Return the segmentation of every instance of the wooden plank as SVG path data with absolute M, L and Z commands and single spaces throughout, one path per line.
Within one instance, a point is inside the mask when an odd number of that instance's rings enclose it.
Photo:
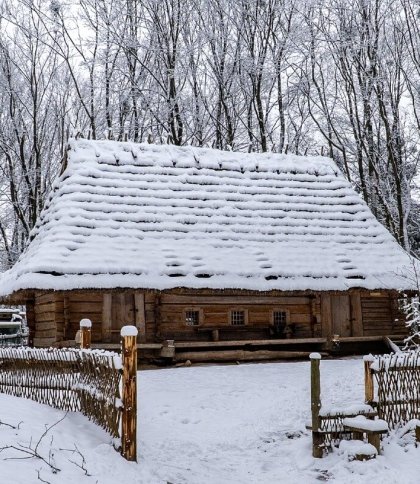
M 244 361 L 259 361 L 277 359 L 305 359 L 309 356 L 310 352 L 300 351 L 287 351 L 265 350 L 248 351 L 236 349 L 238 350 L 199 351 L 191 351 L 179 353 L 175 352 L 175 360 L 176 362 L 189 360 L 195 362 L 221 362 Z
M 103 302 L 102 301 L 98 302 L 94 301 L 88 302 L 78 302 L 70 301 L 70 312 L 73 313 L 83 314 L 94 313 L 101 313 L 102 311 L 102 306 Z
M 56 330 L 56 327 L 53 321 L 38 321 L 36 327 L 37 334 L 39 331 L 52 330 L 52 329 Z
M 135 324 L 139 331 L 138 338 L 139 342 L 144 342 L 146 338 L 146 326 L 145 303 L 145 297 L 143 293 L 136 292 L 134 293 L 135 313 Z
M 50 309 L 52 310 L 47 313 L 43 313 L 39 314 L 36 310 L 36 306 L 35 309 L 35 314 L 37 324 L 38 322 L 39 321 L 54 321 L 55 317 L 55 313 L 54 308 L 52 308 Z
M 52 342 L 55 342 L 56 340 L 56 333 L 55 329 L 46 329 L 48 330 L 37 331 L 35 335 L 34 340 L 35 342 L 35 339 L 44 338 L 50 338 Z
M 244 296 L 240 295 L 234 296 L 226 296 L 217 294 L 206 296 L 201 296 L 192 294 L 188 295 L 162 294 L 161 299 L 162 304 L 195 305 L 201 305 L 205 304 L 214 305 L 241 305 L 245 304 L 256 305 L 305 305 L 310 304 L 312 298 L 300 296 L 293 297 L 271 296 Z
M 56 339 L 57 341 L 63 338 L 64 332 L 64 300 L 62 294 L 54 294 L 54 319 L 53 321 L 56 327 Z
M 309 324 L 311 323 L 311 315 L 309 314 L 295 314 L 291 313 L 290 316 L 290 323 Z
M 309 303 L 300 305 L 296 304 L 290 304 L 283 308 L 282 308 L 277 304 L 250 304 L 246 302 L 241 303 L 236 300 L 236 303 L 228 304 L 217 302 L 219 303 L 214 302 L 211 304 L 201 304 L 193 303 L 180 305 L 174 304 L 162 304 L 161 307 L 162 313 L 165 312 L 169 314 L 181 314 L 187 308 L 203 308 L 207 314 L 218 314 L 229 311 L 233 308 L 238 307 L 242 308 L 258 313 L 270 315 L 272 311 L 277 308 L 281 310 L 287 310 L 292 313 L 305 314 L 311 314 L 311 306 Z
M 93 349 L 100 349 L 120 351 L 122 346 L 118 343 L 93 343 L 92 346 Z M 143 343 L 141 344 L 137 344 L 137 348 L 140 354 L 142 350 L 159 350 L 163 347 L 161 343 Z M 65 342 L 61 342 L 63 343 L 67 343 L 66 340 Z
M 49 347 L 53 345 L 56 341 L 55 342 L 55 337 L 35 337 L 34 340 L 34 346 L 37 347 Z
M 35 313 L 35 306 L 34 301 L 35 300 L 31 299 L 26 301 L 26 315 L 27 323 L 29 330 L 29 336 L 28 343 L 30 347 L 32 347 L 34 343 L 35 331 L 36 324 Z
M 271 340 L 264 339 L 258 340 L 244 340 L 238 341 L 239 340 L 211 342 L 207 341 L 198 342 L 200 341 L 188 342 L 175 342 L 175 348 L 190 348 L 233 347 L 243 346 L 245 345 L 250 347 L 265 346 L 301 345 L 312 344 L 320 345 L 327 342 L 327 338 L 295 338 L 297 339 Z
M 54 297 L 53 293 L 48 293 L 40 295 L 38 294 L 35 299 L 36 305 L 42 304 L 45 303 L 51 303 L 54 301 Z
M 321 332 L 322 336 L 331 339 L 332 335 L 332 327 L 331 304 L 331 295 L 327 293 L 321 295 Z
M 363 322 L 360 295 L 359 293 L 352 293 L 350 296 L 351 313 L 352 323 L 352 329 L 351 336 L 363 336 Z
M 344 337 L 340 338 L 340 342 L 344 343 L 347 342 L 368 342 L 383 341 L 384 337 L 383 335 L 363 335 L 365 336 L 353 337 Z M 393 340 L 400 340 L 405 338 L 407 336 L 404 334 L 387 334 L 386 336 Z
M 134 325 L 135 323 L 134 293 L 121 292 L 112 294 L 112 306 L 111 311 L 112 329 L 120 329 L 124 326 L 129 325 Z
M 102 322 L 102 342 L 110 342 L 111 338 L 111 333 L 110 331 L 112 327 L 112 294 L 106 292 L 103 296 Z
M 103 299 L 103 293 L 89 292 L 81 292 L 83 293 L 75 292 L 66 293 L 67 297 L 68 296 L 72 303 L 84 303 L 82 302 L 91 303 L 97 303 L 101 304 Z
M 54 306 L 54 302 L 51 302 L 40 305 L 36 304 L 36 301 L 35 303 L 35 311 L 39 314 L 43 314 L 41 313 L 48 312 L 54 310 L 55 304 Z
M 350 311 L 350 303 L 349 294 L 343 295 L 331 295 L 331 310 L 332 330 L 333 334 L 337 334 L 341 336 L 351 336 Z

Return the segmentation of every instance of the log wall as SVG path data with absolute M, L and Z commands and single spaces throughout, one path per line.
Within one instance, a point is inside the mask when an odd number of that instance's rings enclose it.
M 371 336 L 381 334 L 403 334 L 407 332 L 405 325 L 405 316 L 399 311 L 397 299 L 386 293 L 378 293 L 378 295 L 362 295 L 361 300 L 361 307 L 363 322 L 364 336 Z
M 35 329 L 33 341 L 34 346 L 49 346 L 62 338 L 62 330 L 56 323 L 56 300 L 54 294 L 46 292 L 47 293 L 40 293 L 35 296 L 34 306 L 35 322 Z
M 272 337 L 286 337 L 286 335 L 274 335 L 272 314 L 274 310 L 286 312 L 291 332 L 287 337 L 296 338 L 314 338 L 323 336 L 330 339 L 333 334 L 341 332 L 333 318 L 337 318 L 337 309 L 347 300 L 350 307 L 345 309 L 341 328 L 346 329 L 348 336 L 370 336 L 406 333 L 404 316 L 399 312 L 396 293 L 359 291 L 353 290 L 346 293 L 269 293 L 257 294 L 250 291 L 217 291 L 205 290 L 197 291 L 184 289 L 161 293 L 157 291 L 78 291 L 37 293 L 34 300 L 28 302 L 28 320 L 32 326 L 35 346 L 47 346 L 63 340 L 73 340 L 83 317 L 92 320 L 92 342 L 119 342 L 120 325 L 135 324 L 139 330 L 139 342 L 154 342 L 172 338 L 179 341 L 211 341 L 215 336 L 212 330 L 217 329 L 217 337 L 222 340 L 266 339 Z M 233 326 L 230 321 L 231 309 L 244 310 L 246 314 L 246 325 Z M 185 319 L 185 310 L 195 310 L 200 312 L 200 326 L 187 326 Z M 333 306 L 338 299 L 340 305 Z
M 319 313 L 320 309 L 319 297 L 312 296 L 276 296 L 214 295 L 210 293 L 198 295 L 194 293 L 174 294 L 164 294 L 160 296 L 159 310 L 156 314 L 157 320 L 157 339 L 164 339 L 207 340 L 211 339 L 211 329 L 219 330 L 221 340 L 226 339 L 239 339 L 268 338 L 272 333 L 272 311 L 285 311 L 292 331 L 291 336 L 297 338 L 315 337 L 320 335 Z M 243 310 L 246 314 L 246 325 L 234 326 L 230 323 L 230 310 Z M 201 320 L 199 326 L 188 326 L 185 321 L 185 310 L 200 311 Z

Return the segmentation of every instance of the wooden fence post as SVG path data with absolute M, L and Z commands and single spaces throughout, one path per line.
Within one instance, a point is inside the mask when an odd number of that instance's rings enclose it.
M 312 424 L 312 438 L 313 442 L 312 449 L 312 455 L 316 458 L 321 458 L 323 455 L 323 447 L 322 449 L 323 439 L 322 434 L 319 432 L 320 428 L 320 421 L 319 414 L 321 406 L 320 370 L 320 365 L 321 355 L 318 353 L 310 353 L 311 367 L 311 402 Z
M 80 347 L 83 349 L 90 349 L 91 345 L 91 330 L 92 324 L 91 320 L 87 319 L 82 319 L 80 322 Z
M 369 404 L 374 400 L 374 386 L 373 373 L 371 369 L 371 365 L 374 360 L 371 355 L 364 356 L 364 369 L 365 391 L 365 402 Z
M 122 416 L 122 454 L 124 458 L 130 461 L 137 461 L 137 367 L 137 337 L 138 331 L 135 326 L 125 326 L 121 329 L 122 343 L 122 355 L 123 371 L 122 394 L 123 405 Z

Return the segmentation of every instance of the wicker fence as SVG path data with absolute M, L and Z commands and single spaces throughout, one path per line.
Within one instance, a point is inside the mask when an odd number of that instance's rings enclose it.
M 105 429 L 114 437 L 119 437 L 119 428 L 120 412 L 118 407 L 121 406 L 120 385 L 121 376 L 120 371 L 121 365 L 119 355 L 91 350 L 59 349 L 0 348 L 0 392 L 20 397 L 29 398 L 43 404 L 67 411 L 79 411 Z
M 420 352 L 404 352 L 365 358 L 365 398 L 367 402 L 376 408 L 379 418 L 384 419 L 392 429 L 404 424 L 413 419 L 420 419 Z
M 116 353 L 86 349 L 44 349 L 22 348 L 0 348 L 0 392 L 19 397 L 27 398 L 66 411 L 79 411 L 106 430 L 115 438 L 121 438 L 123 455 L 130 460 L 135 460 L 135 453 L 128 457 L 124 450 L 127 446 L 127 440 L 131 443 L 136 440 L 135 422 L 130 434 L 122 427 L 121 422 L 126 420 L 126 413 L 131 415 L 133 404 L 125 405 L 127 399 L 136 393 L 135 381 L 123 381 L 123 377 L 131 368 L 136 357 L 135 344 L 135 336 L 129 336 L 134 342 L 130 348 L 130 355 L 126 351 L 122 351 L 122 358 Z M 90 337 L 86 342 L 86 335 L 90 333 L 90 326 L 81 328 L 85 338 L 82 344 L 89 347 Z M 127 398 L 127 387 L 128 385 L 131 393 Z M 128 370 L 125 366 L 127 360 L 130 366 Z
M 357 403 L 345 408 L 323 409 L 321 403 L 320 364 L 321 356 L 315 353 L 310 355 L 311 363 L 311 402 L 312 422 L 307 427 L 312 430 L 312 456 L 317 457 L 323 457 L 325 449 L 336 445 L 342 440 L 348 438 L 352 432 L 344 428 L 343 419 L 360 415 L 370 418 L 378 417 L 387 422 L 390 430 L 404 425 L 413 420 L 420 420 L 420 351 L 414 352 L 401 352 L 389 355 L 369 356 L 364 358 L 365 372 L 365 403 Z M 420 426 L 417 437 L 420 442 Z

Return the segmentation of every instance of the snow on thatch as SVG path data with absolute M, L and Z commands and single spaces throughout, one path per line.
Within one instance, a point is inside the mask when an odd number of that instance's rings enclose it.
M 407 289 L 410 284 L 401 276 L 411 264 L 409 257 L 380 223 L 330 159 L 322 157 L 228 152 L 202 148 L 163 146 L 105 141 L 72 140 L 69 145 L 67 168 L 57 181 L 31 237 L 31 242 L 14 267 L 4 275 L 0 283 L 0 294 L 8 294 L 20 289 L 59 289 L 128 287 L 161 289 L 177 287 L 204 288 L 240 288 L 256 290 L 345 290 L 351 287 Z

